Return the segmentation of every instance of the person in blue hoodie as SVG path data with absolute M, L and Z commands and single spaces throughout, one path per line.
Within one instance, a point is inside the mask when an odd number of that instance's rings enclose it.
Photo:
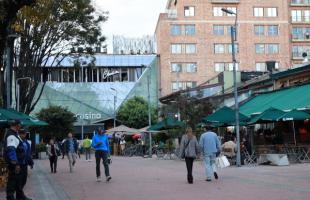
M 96 166 L 96 172 L 97 180 L 99 183 L 102 179 L 101 180 L 100 164 L 101 158 L 103 161 L 103 163 L 105 171 L 106 180 L 108 183 L 111 179 L 111 178 L 109 170 L 109 165 L 108 161 L 110 154 L 109 142 L 108 137 L 105 133 L 105 130 L 101 129 L 100 129 L 97 134 L 94 135 L 92 139 L 92 146 L 95 150 Z

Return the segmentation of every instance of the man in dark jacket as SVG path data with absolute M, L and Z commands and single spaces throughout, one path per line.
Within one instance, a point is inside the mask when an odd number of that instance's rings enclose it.
M 19 120 L 13 120 L 8 124 L 10 124 L 10 128 L 6 131 L 5 138 L 5 158 L 8 165 L 8 179 L 6 191 L 7 196 L 7 200 L 15 200 L 14 194 L 16 193 L 16 199 L 21 200 L 31 200 L 24 195 L 23 188 L 23 184 L 22 180 L 23 174 L 21 167 L 25 161 L 26 159 L 26 152 L 24 147 L 23 142 L 18 133 L 21 127 L 21 124 Z
M 68 138 L 65 140 L 64 145 L 64 151 L 67 156 L 69 161 L 69 166 L 71 174 L 73 172 L 73 168 L 76 162 L 78 147 L 77 139 L 73 138 L 73 136 L 71 132 L 68 134 Z

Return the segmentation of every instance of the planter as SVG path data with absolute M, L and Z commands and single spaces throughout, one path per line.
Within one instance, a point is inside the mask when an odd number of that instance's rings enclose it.
M 46 153 L 47 152 L 39 152 L 38 154 L 38 158 L 42 160 L 49 158 L 48 157 Z

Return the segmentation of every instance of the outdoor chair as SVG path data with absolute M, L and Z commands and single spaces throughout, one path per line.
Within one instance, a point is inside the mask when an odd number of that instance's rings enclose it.
M 257 161 L 257 157 L 255 153 L 255 152 L 254 150 L 251 154 L 246 150 L 248 149 L 244 149 L 243 153 L 244 155 L 244 165 L 251 167 L 254 167 L 258 165 Z

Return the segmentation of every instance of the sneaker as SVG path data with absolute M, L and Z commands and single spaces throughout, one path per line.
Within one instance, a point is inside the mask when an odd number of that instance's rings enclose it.
M 108 176 L 106 179 L 107 183 L 108 182 L 112 179 L 111 176 Z
M 98 177 L 97 178 L 97 182 L 101 182 L 102 180 L 100 176 Z
M 211 179 L 207 178 L 206 180 L 207 182 L 211 182 Z
M 75 165 L 75 161 L 73 161 L 72 164 L 73 167 Z
M 218 179 L 218 175 L 215 171 L 214 173 L 214 176 L 216 180 Z

